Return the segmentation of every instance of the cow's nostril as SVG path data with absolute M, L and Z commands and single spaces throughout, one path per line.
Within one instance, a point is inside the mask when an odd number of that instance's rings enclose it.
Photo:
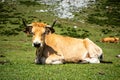
M 40 47 L 41 44 L 39 43 L 34 43 L 34 47 Z

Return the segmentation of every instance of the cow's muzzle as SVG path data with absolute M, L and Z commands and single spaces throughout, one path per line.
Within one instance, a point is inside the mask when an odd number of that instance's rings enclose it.
M 39 47 L 41 46 L 41 43 L 33 43 L 33 46 L 38 48 Z

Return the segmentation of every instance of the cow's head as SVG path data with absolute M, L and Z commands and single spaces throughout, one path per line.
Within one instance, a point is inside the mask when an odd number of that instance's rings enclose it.
M 24 21 L 23 20 L 23 24 L 27 27 L 26 28 L 24 32 L 28 34 L 32 34 L 33 35 L 32 42 L 33 42 L 32 45 L 37 48 L 42 47 L 43 47 L 45 39 L 45 35 L 49 35 L 48 34 L 54 33 L 54 31 L 53 27 L 56 21 L 55 20 L 52 26 L 51 26 L 41 22 L 34 22 L 30 24 L 26 25 Z

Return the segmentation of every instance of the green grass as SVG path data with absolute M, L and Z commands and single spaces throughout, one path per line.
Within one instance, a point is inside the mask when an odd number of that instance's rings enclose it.
M 35 55 L 35 48 L 31 46 L 31 37 L 27 37 L 24 33 L 20 33 L 19 35 L 15 36 L 8 36 L 10 37 L 5 36 L 1 36 L 0 39 L 0 55 L 2 55 L 5 57 L 0 57 L 0 61 L 5 63 L 1 64 L 0 65 L 0 80 L 39 80 L 82 80 L 80 79 L 89 80 L 119 80 L 120 76 L 120 59 L 115 57 L 115 56 L 119 54 L 120 50 L 120 46 L 119 43 L 108 43 L 94 42 L 97 44 L 103 49 L 104 53 L 104 60 L 113 62 L 113 64 L 102 64 L 104 63 L 96 64 L 77 64 L 69 63 L 71 64 L 53 65 L 37 65 L 34 63 Z M 89 31 L 89 28 L 95 32 L 94 28 L 87 27 Z M 93 39 L 95 37 L 91 35 L 92 36 L 90 36 L 94 41 L 98 39 Z
M 22 26 L 21 20 L 20 20 L 17 18 L 11 18 L 9 19 L 13 22 L 17 20 L 18 20 L 18 24 L 9 23 L 9 22 L 5 24 L 0 24 L 0 35 L 1 33 L 0 40 L 0 80 L 119 80 L 120 78 L 120 58 L 114 57 L 119 54 L 120 54 L 120 43 L 103 43 L 99 42 L 101 38 L 108 36 L 115 36 L 120 37 L 119 32 L 120 32 L 120 28 L 118 27 L 104 26 L 100 26 L 96 24 L 89 24 L 88 22 L 82 23 L 79 22 L 79 21 L 72 19 L 74 20 L 60 19 L 58 17 L 58 21 L 54 28 L 55 28 L 56 33 L 59 34 L 64 33 L 69 26 L 71 30 L 73 26 L 77 26 L 79 27 L 77 28 L 81 30 L 75 30 L 77 31 L 77 34 L 82 35 L 84 32 L 85 29 L 87 31 L 91 34 L 87 37 L 89 38 L 102 48 L 104 53 L 104 60 L 107 61 L 111 61 L 114 63 L 112 64 L 102 64 L 104 63 L 96 64 L 78 64 L 70 63 L 58 65 L 37 65 L 34 63 L 35 55 L 35 49 L 36 48 L 32 47 L 31 37 L 27 37 L 27 35 L 22 32 L 23 27 L 18 27 L 21 26 Z M 24 18 L 30 23 L 32 19 L 30 16 L 34 16 L 38 17 L 34 19 L 38 19 L 39 19 L 50 24 L 52 24 L 53 21 L 56 17 L 51 14 L 52 12 L 50 14 L 48 13 L 37 13 L 33 11 L 36 9 L 45 9 L 49 6 L 41 5 L 31 6 L 27 7 L 26 5 L 17 5 L 16 9 L 21 9 L 16 11 L 19 12 L 21 12 Z M 110 29 L 111 31 L 106 34 L 103 32 L 101 31 L 104 29 Z M 12 30 L 15 30 L 18 34 L 12 33 Z M 6 33 L 4 32 L 8 29 L 8 33 Z M 14 28 L 17 28 L 21 30 L 17 30 Z M 81 15 L 77 15 L 77 17 L 81 16 L 82 17 Z M 6 34 L 2 34 L 3 32 Z M 71 36 L 73 36 L 72 33 Z M 62 30 L 63 28 L 63 32 Z

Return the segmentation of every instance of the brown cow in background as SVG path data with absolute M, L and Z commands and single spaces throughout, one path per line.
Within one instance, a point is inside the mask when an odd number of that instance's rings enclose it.
M 104 42 L 115 43 L 119 42 L 119 38 L 117 37 L 108 37 L 104 38 L 100 41 Z

